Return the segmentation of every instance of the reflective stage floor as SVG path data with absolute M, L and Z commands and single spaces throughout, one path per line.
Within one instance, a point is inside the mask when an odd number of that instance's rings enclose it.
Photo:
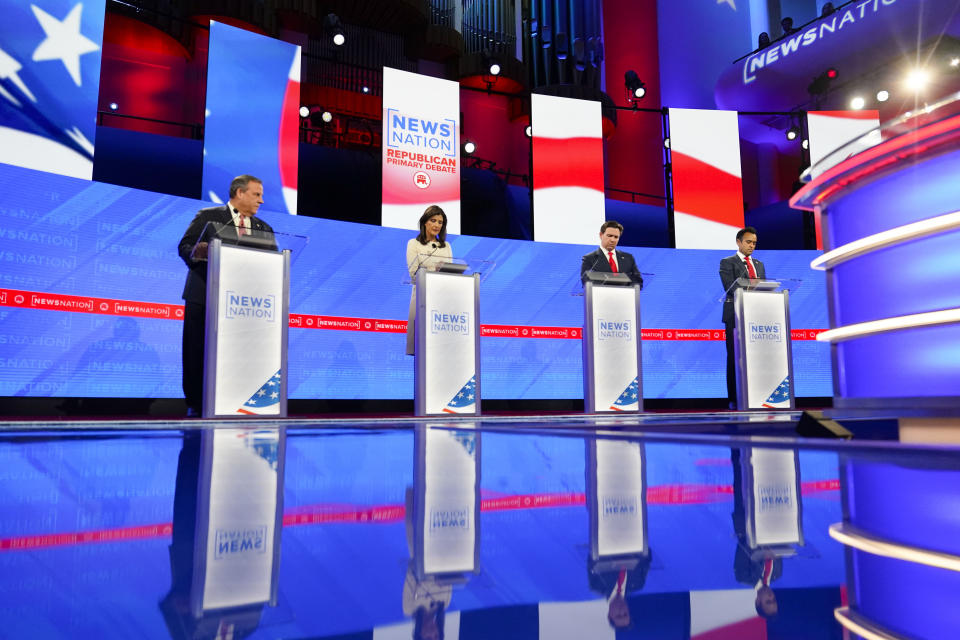
M 799 414 L 724 413 L 599 417 L 242 421 L 0 423 L 0 638 L 472 638 L 511 639 L 697 638 L 701 640 L 843 638 L 845 625 L 868 637 L 960 638 L 960 448 L 884 441 L 793 438 Z

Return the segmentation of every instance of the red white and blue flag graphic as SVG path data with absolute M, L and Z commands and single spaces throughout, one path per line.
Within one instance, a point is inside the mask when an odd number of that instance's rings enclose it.
M 771 393 L 763 403 L 763 407 L 770 408 L 782 408 L 789 407 L 790 397 L 790 389 L 789 376 L 787 376 Z
M 90 180 L 92 176 L 104 17 L 104 0 L 77 2 L 65 0 L 0 0 L 0 152 L 0 162 L 27 168 Z
M 251 174 L 264 181 L 264 210 L 297 214 L 297 185 L 301 50 L 298 46 L 220 23 L 211 21 L 208 63 L 202 187 L 202 199 L 217 202 L 227 202 L 230 182 L 236 175 Z
M 738 117 L 735 111 L 688 109 L 670 109 L 669 114 L 674 206 L 675 248 L 706 249 L 729 248 L 744 222 Z
M 639 406 L 639 386 L 638 379 L 636 376 L 629 385 L 624 390 L 610 408 L 611 410 L 620 411 L 636 411 Z
M 278 404 L 280 400 L 281 382 L 281 372 L 278 370 L 275 374 L 270 377 L 257 391 L 253 393 L 243 406 L 237 409 L 237 412 L 250 415 L 261 413 L 260 410 Z
M 476 388 L 475 390 L 476 379 L 473 375 L 467 382 L 449 402 L 443 410 L 446 413 L 474 413 L 476 401 Z
M 582 244 L 596 238 L 605 215 L 602 121 L 600 102 L 533 94 L 531 98 L 531 116 L 532 134 L 534 237 L 536 241 Z

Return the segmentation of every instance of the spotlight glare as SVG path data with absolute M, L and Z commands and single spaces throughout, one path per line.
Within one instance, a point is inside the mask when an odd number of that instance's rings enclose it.
M 921 91 L 927 85 L 930 80 L 930 73 L 926 70 L 921 68 L 917 68 L 911 70 L 907 75 L 905 84 L 908 88 L 915 91 Z
M 476 149 L 476 144 L 471 141 L 466 141 L 463 146 L 464 152 L 468 154 L 473 154 Z
M 362 92 L 365 94 L 367 94 L 370 92 L 370 88 L 368 86 L 364 85 L 362 88 Z
M 332 121 L 333 117 L 332 113 L 329 111 L 324 111 L 322 114 L 321 119 L 322 117 L 323 122 L 328 123 Z
M 634 93 L 635 97 L 639 98 L 643 98 L 645 95 L 646 91 L 645 87 L 641 86 L 634 90 Z
M 333 37 L 333 43 L 337 46 L 342 46 L 345 42 L 345 38 L 344 34 L 340 33 L 336 33 Z
M 786 133 L 786 138 L 791 141 L 795 140 L 799 135 L 799 128 L 794 125 L 789 128 Z
M 881 90 L 876 93 L 876 98 L 878 102 L 886 102 L 889 98 L 889 92 L 885 90 Z
M 495 62 L 490 64 L 489 71 L 490 75 L 497 76 L 501 73 L 501 66 Z
M 802 148 L 806 150 L 809 149 L 809 141 L 808 139 L 804 139 L 801 143 Z
M 299 110 L 299 113 L 300 117 L 305 118 L 309 116 L 310 112 L 309 108 L 306 106 L 301 106 Z
M 110 110 L 114 111 L 118 110 L 119 107 L 118 103 L 114 102 L 111 102 L 109 105 Z
M 950 67 L 955 68 L 959 66 L 960 66 L 960 58 L 956 57 L 952 57 L 949 63 Z
M 850 105 L 851 109 L 858 110 L 862 109 L 865 105 L 865 99 L 861 96 L 856 96 L 850 100 Z
M 525 128 L 525 135 L 528 137 L 532 137 L 532 126 L 528 124 Z
M 663 144 L 666 149 L 670 149 L 670 138 L 668 137 L 669 138 L 665 138 Z

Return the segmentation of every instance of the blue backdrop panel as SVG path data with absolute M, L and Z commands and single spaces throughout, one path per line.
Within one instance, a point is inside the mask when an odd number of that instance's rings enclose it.
M 207 78 L 202 197 L 226 202 L 229 198 L 228 187 L 233 177 L 242 174 L 253 174 L 264 181 L 264 209 L 296 214 L 295 203 L 291 211 L 285 203 L 281 187 L 296 189 L 296 163 L 293 168 L 291 184 L 283 184 L 280 165 L 281 124 L 291 68 L 297 56 L 297 46 L 220 23 L 211 22 Z M 291 153 L 297 154 L 295 144 Z
M 81 3 L 70 0 L 0 0 L 0 110 L 0 161 L 88 179 L 92 177 L 104 18 L 105 0 L 91 0 Z
M 177 242 L 196 211 L 209 203 L 0 165 L 0 189 L 6 195 L 0 207 L 0 289 L 179 305 L 186 270 L 176 253 Z M 0 305 L 0 396 L 180 397 L 180 323 L 176 318 L 147 318 L 16 307 L 8 300 Z M 410 231 L 266 212 L 264 216 L 276 230 L 312 238 L 292 267 L 291 313 L 405 321 L 410 297 L 403 256 Z M 451 238 L 456 257 L 492 260 L 497 265 L 481 286 L 481 323 L 521 326 L 581 327 L 583 298 L 573 295 L 581 258 L 593 247 L 461 236 Z M 403 334 L 292 327 L 290 334 L 290 398 L 412 398 L 413 359 L 403 355 Z M 641 297 L 643 326 L 648 329 L 722 331 L 718 261 L 730 252 L 630 247 L 649 281 Z M 485 397 L 508 399 L 582 398 L 581 343 L 575 339 L 489 337 L 482 340 L 482 370 Z M 724 391 L 724 351 L 723 340 L 646 340 L 643 346 L 645 396 L 649 398 L 723 397 Z M 808 268 L 815 251 L 781 251 L 760 253 L 771 275 L 804 279 L 791 298 L 793 328 L 815 329 L 826 327 L 823 275 Z M 827 346 L 809 341 L 794 342 L 794 362 L 799 396 L 827 396 L 832 390 Z

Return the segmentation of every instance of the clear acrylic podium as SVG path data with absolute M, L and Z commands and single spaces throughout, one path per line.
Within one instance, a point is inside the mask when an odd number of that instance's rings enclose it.
M 257 416 L 287 417 L 287 349 L 290 267 L 293 255 L 298 255 L 309 240 L 305 236 L 250 230 L 247 235 L 239 235 L 235 225 L 210 222 L 205 227 L 191 254 L 193 260 L 207 260 L 203 411 L 203 418 Z
M 723 300 L 732 295 L 735 321 L 734 355 L 737 386 L 737 409 L 795 409 L 794 380 L 792 362 L 792 349 L 789 310 L 789 291 L 798 288 L 801 281 L 792 279 L 770 280 L 742 278 L 736 280 L 724 294 Z

